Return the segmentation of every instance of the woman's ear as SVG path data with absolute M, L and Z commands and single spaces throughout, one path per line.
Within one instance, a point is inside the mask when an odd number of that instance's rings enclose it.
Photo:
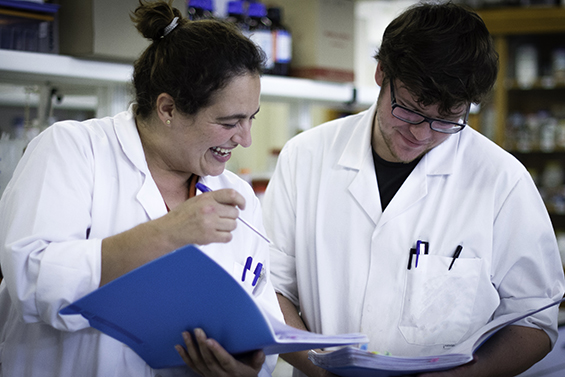
M 375 73 L 375 80 L 378 86 L 382 87 L 384 80 L 385 75 L 380 62 L 378 62 L 377 67 Z
M 156 102 L 156 106 L 157 114 L 160 120 L 165 124 L 170 125 L 173 120 L 175 109 L 175 103 L 173 98 L 167 93 L 161 93 L 157 98 Z

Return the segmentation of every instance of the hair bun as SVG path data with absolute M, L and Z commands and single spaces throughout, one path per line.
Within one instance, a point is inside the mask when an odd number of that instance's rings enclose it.
M 149 2 L 140 0 L 140 4 L 130 16 L 130 17 L 136 28 L 144 37 L 155 42 L 161 40 L 164 35 L 170 33 L 177 27 L 185 22 L 180 11 L 170 5 L 172 0 L 168 2 L 161 0 L 154 2 Z

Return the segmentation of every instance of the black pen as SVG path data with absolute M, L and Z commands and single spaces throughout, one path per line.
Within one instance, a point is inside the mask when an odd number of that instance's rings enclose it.
M 410 251 L 408 263 L 407 269 L 410 270 L 411 268 L 413 254 L 414 255 L 416 254 L 416 250 L 415 248 L 411 248 Z
M 450 265 L 448 269 L 448 270 L 452 270 L 451 269 L 455 261 L 460 255 L 463 247 L 460 245 L 458 245 L 452 258 L 452 260 Z

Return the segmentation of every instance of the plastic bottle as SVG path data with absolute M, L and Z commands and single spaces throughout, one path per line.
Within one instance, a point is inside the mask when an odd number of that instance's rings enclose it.
M 274 64 L 272 74 L 286 76 L 288 75 L 291 62 L 292 52 L 292 37 L 290 32 L 287 27 L 284 26 L 282 22 L 282 9 L 279 7 L 270 7 L 267 11 L 267 17 L 272 21 L 271 30 L 273 41 L 273 58 Z
M 274 65 L 272 50 L 273 52 L 273 40 L 271 32 L 271 22 L 267 17 L 267 13 L 265 5 L 259 2 L 248 2 L 247 22 L 249 26 L 248 37 L 263 50 L 266 55 L 265 73 L 268 74 L 272 73 Z
M 191 20 L 208 19 L 213 18 L 213 5 L 212 0 L 187 0 L 187 8 L 188 18 Z

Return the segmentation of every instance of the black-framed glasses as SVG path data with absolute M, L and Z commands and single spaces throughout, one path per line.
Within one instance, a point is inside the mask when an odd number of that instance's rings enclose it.
M 457 122 L 440 119 L 431 118 L 398 104 L 397 104 L 392 80 L 390 80 L 391 106 L 391 112 L 394 117 L 410 124 L 416 125 L 424 122 L 428 122 L 432 130 L 442 133 L 453 134 L 462 130 L 467 124 L 470 111 L 470 104 L 468 104 L 464 117 L 460 119 Z

